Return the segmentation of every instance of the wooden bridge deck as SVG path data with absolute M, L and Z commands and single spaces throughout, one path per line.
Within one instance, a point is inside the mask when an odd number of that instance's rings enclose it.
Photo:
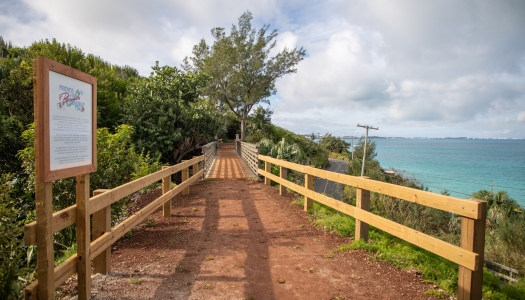
M 257 177 L 240 156 L 236 153 L 235 148 L 235 143 L 225 143 L 221 144 L 214 162 L 212 167 L 205 178 L 228 179 L 254 178 L 258 178 Z

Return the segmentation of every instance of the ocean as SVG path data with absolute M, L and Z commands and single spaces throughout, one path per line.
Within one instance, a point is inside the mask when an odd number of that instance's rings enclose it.
M 380 163 L 383 169 L 393 169 L 409 178 L 415 179 L 427 187 L 432 192 L 439 193 L 444 190 L 448 190 L 452 196 L 463 198 L 470 198 L 472 192 L 484 189 L 491 191 L 506 190 L 510 196 L 520 204 L 525 207 L 525 140 L 468 139 L 395 139 L 371 138 L 376 144 L 377 159 Z

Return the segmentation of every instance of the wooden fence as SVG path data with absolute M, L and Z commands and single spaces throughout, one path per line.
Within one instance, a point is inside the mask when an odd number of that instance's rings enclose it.
M 259 167 L 258 162 L 258 157 L 259 149 L 256 145 L 244 142 L 241 141 L 237 139 L 236 142 L 236 150 L 239 156 L 245 161 L 248 166 L 253 172 L 256 176 L 258 174 L 257 172 Z
M 499 277 L 512 282 L 518 282 L 518 281 L 515 277 L 519 275 L 519 271 L 515 269 L 505 266 L 489 260 L 484 261 L 487 267 L 487 270 L 493 274 L 494 274 Z M 499 272 L 508 272 L 509 274 L 510 275 L 506 275 Z M 497 270 L 492 270 L 495 269 Z
M 259 155 L 258 159 L 264 162 L 264 170 L 259 169 L 258 174 L 265 177 L 265 184 L 269 185 L 273 181 L 280 184 L 280 194 L 286 193 L 286 187 L 305 196 L 304 207 L 305 211 L 313 206 L 313 201 L 316 201 L 355 218 L 355 240 L 368 239 L 368 230 L 370 225 L 451 261 L 459 265 L 458 284 L 458 299 L 481 299 L 482 291 L 485 229 L 487 206 L 485 201 L 461 199 L 377 181 L 365 178 L 331 172 L 276 159 L 268 156 Z M 378 216 L 369 212 L 370 206 L 370 192 L 374 192 L 449 212 L 462 217 L 461 229 L 460 246 L 453 245 L 387 219 Z M 314 182 L 315 176 L 357 188 L 356 207 L 318 193 L 314 191 Z M 287 169 L 304 173 L 305 179 L 303 187 L 287 180 Z M 272 175 L 271 170 L 271 164 L 279 165 L 280 169 L 280 176 Z
M 53 269 L 52 265 L 47 267 L 52 272 L 39 272 L 39 280 L 35 281 L 25 288 L 25 299 L 32 299 L 47 299 L 52 297 L 56 288 L 60 285 L 74 273 L 78 273 L 78 300 L 90 299 L 91 290 L 91 259 L 96 273 L 106 273 L 110 271 L 111 259 L 111 245 L 154 212 L 158 207 L 163 206 L 163 216 L 168 218 L 171 214 L 171 199 L 179 193 L 188 194 L 190 185 L 200 179 L 205 171 L 199 168 L 199 163 L 204 162 L 204 156 L 199 156 L 176 165 L 162 168 L 162 170 L 109 190 L 95 190 L 93 197 L 89 198 L 89 194 L 84 200 L 78 195 L 86 195 L 85 191 L 78 191 L 89 184 L 89 174 L 77 176 L 77 204 L 57 212 L 53 213 L 51 225 L 53 234 L 73 224 L 77 224 L 77 253 Z M 111 229 L 111 204 L 162 179 L 162 195 L 148 205 Z M 24 226 L 24 237 L 26 246 L 36 244 L 38 238 L 37 233 L 40 224 L 34 222 Z M 171 175 L 181 171 L 183 183 L 171 189 Z M 92 222 L 92 235 L 93 241 L 90 241 L 90 215 L 93 215 Z M 189 167 L 193 168 L 193 176 L 189 177 Z M 47 264 L 53 264 L 52 260 Z M 42 282 L 47 284 L 38 284 Z

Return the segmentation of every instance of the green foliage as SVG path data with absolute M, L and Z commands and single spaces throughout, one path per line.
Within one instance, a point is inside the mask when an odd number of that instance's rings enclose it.
M 280 142 L 276 143 L 268 139 L 264 139 L 260 141 L 258 145 L 260 154 L 270 156 L 274 158 L 280 159 L 296 163 L 300 163 L 302 160 L 301 151 L 297 144 L 290 144 L 286 142 L 284 137 Z
M 97 107 L 98 115 L 97 122 L 98 127 L 107 127 L 113 129 L 118 125 L 122 118 L 121 104 L 126 95 L 127 87 L 130 81 L 139 76 L 135 69 L 128 66 L 121 67 L 112 65 L 106 62 L 99 57 L 89 54 L 84 54 L 81 49 L 70 45 L 58 43 L 55 39 L 35 42 L 30 46 L 26 48 L 13 47 L 10 43 L 6 43 L 0 36 L 0 50 L 2 54 L 0 58 L 0 174 L 9 172 L 18 176 L 22 171 L 21 165 L 16 153 L 24 148 L 24 143 L 21 137 L 22 132 L 33 122 L 33 60 L 40 56 L 44 56 L 97 77 Z
M 341 154 L 348 154 L 348 148 L 350 144 L 343 140 L 339 138 L 335 137 L 330 134 L 326 134 L 319 140 L 318 144 L 324 149 L 328 150 L 329 152 L 333 152 Z
M 301 164 L 314 166 L 318 168 L 322 168 L 328 165 L 328 155 L 327 151 L 323 149 L 318 145 L 312 141 L 302 136 L 293 133 L 280 127 L 271 124 L 270 128 L 270 132 L 269 136 L 273 143 L 277 143 L 283 140 L 283 137 L 289 144 L 297 144 L 301 151 L 301 155 L 302 159 L 300 162 Z
M 312 213 L 314 217 L 314 224 L 319 227 L 324 229 L 327 232 L 336 232 L 343 236 L 353 236 L 355 231 L 355 219 L 348 217 L 342 213 L 324 205 L 314 202 L 314 207 Z
M 305 54 L 305 49 L 284 49 L 272 58 L 268 56 L 275 46 L 276 30 L 268 33 L 269 25 L 265 25 L 259 30 L 253 29 L 251 25 L 252 15 L 249 11 L 239 17 L 238 27 L 233 25 L 229 36 L 226 35 L 224 28 L 213 28 L 211 32 L 214 39 L 213 45 L 209 46 L 203 38 L 193 49 L 193 57 L 184 60 L 184 69 L 188 71 L 196 71 L 204 73 L 211 77 L 206 90 L 206 95 L 221 107 L 226 107 L 234 113 L 241 123 L 241 141 L 245 139 L 245 126 L 247 117 L 253 107 L 259 103 L 269 103 L 268 97 L 276 93 L 275 81 L 282 76 L 297 72 L 295 67 Z
M 97 130 L 97 172 L 90 174 L 90 194 L 96 189 L 110 189 L 116 187 L 146 174 L 159 170 L 161 166 L 158 160 L 153 160 L 147 155 L 139 154 L 135 152 L 132 142 L 133 127 L 126 125 L 117 126 L 116 132 L 112 135 L 107 128 L 101 128 Z M 19 203 L 28 207 L 34 203 L 34 128 L 32 124 L 23 134 L 23 139 L 27 146 L 18 153 L 28 179 L 26 180 L 25 191 L 29 196 Z M 53 210 L 57 211 L 68 207 L 76 203 L 75 194 L 75 182 L 74 177 L 53 181 Z M 76 231 L 75 226 L 71 226 L 55 234 L 55 240 L 59 243 L 70 247 L 76 239 Z M 124 211 L 125 199 L 112 204 L 112 216 L 114 220 L 121 218 Z
M 433 290 L 431 289 L 426 291 L 425 290 L 424 294 L 431 295 L 437 297 L 441 299 L 444 299 L 445 297 L 442 293 L 436 290 Z
M 493 192 L 485 190 L 481 190 L 473 193 L 473 198 L 487 201 L 488 206 L 487 219 L 486 240 L 485 257 L 489 259 L 510 267 L 517 269 L 521 274 L 525 274 L 525 209 L 509 196 L 506 191 L 501 191 Z
M 21 288 L 18 278 L 23 261 L 25 250 L 23 246 L 23 234 L 22 230 L 23 226 L 23 221 L 18 220 L 18 211 L 14 202 L 10 195 L 12 182 L 12 177 L 4 173 L 0 178 L 0 299 L 16 299 L 20 298 L 19 292 Z
M 236 134 L 240 134 L 240 123 L 234 113 L 230 111 L 229 111 L 224 114 L 223 123 L 224 121 L 223 128 L 223 133 L 219 136 L 223 138 L 223 142 L 226 139 L 230 139 L 234 140 L 236 138 Z
M 365 170 L 364 175 L 372 179 L 384 181 L 385 177 L 383 170 L 378 162 L 375 158 L 377 154 L 375 150 L 376 146 L 375 142 L 368 140 L 366 147 Z M 360 139 L 358 143 L 354 148 L 354 153 L 353 160 L 350 161 L 348 172 L 349 175 L 357 176 L 361 176 L 362 167 L 365 141 L 364 139 Z
M 65 249 L 60 249 L 62 250 L 60 254 L 60 256 L 55 259 L 54 264 L 55 267 L 66 261 L 66 260 L 72 256 L 77 253 L 77 246 L 76 242 L 73 242 L 70 246 Z
M 135 81 L 131 87 L 129 96 L 126 102 L 125 108 L 126 114 L 125 121 L 136 129 L 133 137 L 137 149 L 143 149 L 155 157 L 160 157 L 163 161 L 172 164 L 180 162 L 184 156 L 213 139 L 218 134 L 223 122 L 221 115 L 215 110 L 213 104 L 206 99 L 199 98 L 202 89 L 209 78 L 201 74 L 189 73 L 184 73 L 174 67 L 165 66 L 161 67 L 157 64 L 152 67 L 153 71 L 150 77 Z
M 265 138 L 269 137 L 271 122 L 271 116 L 274 112 L 269 109 L 265 109 L 261 106 L 258 106 L 248 118 L 247 121 L 246 135 L 245 140 L 251 143 L 255 143 Z
M 498 300 L 523 299 L 525 299 L 525 282 L 521 281 L 517 283 L 506 283 L 502 282 L 501 278 L 489 272 L 485 268 L 483 273 L 483 299 Z
M 458 269 L 457 265 L 439 256 L 429 252 L 381 231 L 371 227 L 369 243 L 362 240 L 340 246 L 337 251 L 345 251 L 353 249 L 360 249 L 374 253 L 375 258 L 384 260 L 400 268 L 413 269 L 419 270 L 424 277 L 434 282 L 449 294 L 453 294 L 457 292 Z M 443 212 L 429 208 L 425 209 L 410 207 L 410 205 L 402 208 L 391 208 L 392 217 L 401 224 L 410 225 L 418 230 L 425 231 L 430 234 L 444 238 L 443 233 L 438 227 L 442 226 L 450 226 L 444 229 L 458 237 L 460 224 L 459 218 Z M 313 223 L 327 231 L 337 232 L 343 236 L 354 235 L 355 226 L 354 218 L 315 202 L 314 207 L 310 212 L 314 217 Z M 500 278 L 484 270 L 484 278 L 483 295 L 484 299 L 524 299 L 525 291 L 525 284 L 522 280 L 516 284 L 502 282 Z M 387 201 L 395 206 L 400 205 L 399 200 L 391 199 Z M 419 223 L 415 220 L 417 215 L 421 215 Z M 372 207 L 371 210 L 377 214 L 377 208 Z M 372 203 L 377 200 L 372 193 Z M 382 210 L 383 214 L 389 210 Z M 406 224 L 413 221 L 415 224 Z M 403 221 L 403 216 L 407 219 Z M 431 223 L 426 225 L 423 223 Z

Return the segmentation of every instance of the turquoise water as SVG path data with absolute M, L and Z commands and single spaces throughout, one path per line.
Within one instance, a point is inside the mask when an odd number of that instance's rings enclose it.
M 468 198 L 472 192 L 483 189 L 506 190 L 510 196 L 523 206 L 525 206 L 525 140 L 441 139 L 372 139 L 376 144 L 377 159 L 385 170 L 392 168 L 410 178 L 414 178 L 429 188 L 430 191 L 438 193 L 446 189 L 455 197 Z

